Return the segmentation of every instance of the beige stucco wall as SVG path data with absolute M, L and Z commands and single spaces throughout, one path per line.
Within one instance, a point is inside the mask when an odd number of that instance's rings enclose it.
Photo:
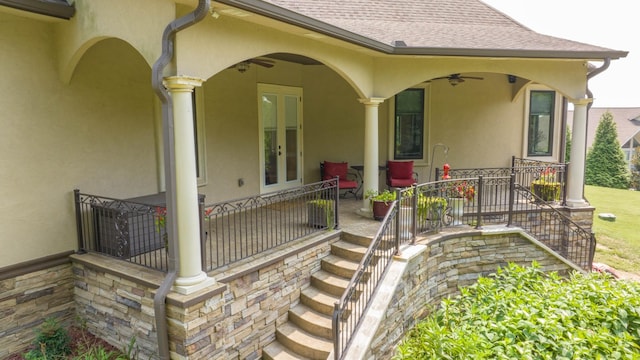
M 72 190 L 77 187 L 84 192 L 123 197 L 155 192 L 157 188 L 155 174 L 155 155 L 153 145 L 153 122 L 152 93 L 149 87 L 150 69 L 137 52 L 127 45 L 116 40 L 101 42 L 89 50 L 80 62 L 71 85 L 64 85 L 59 80 L 55 61 L 56 57 L 53 24 L 0 13 L 0 33 L 14 35 L 3 38 L 0 59 L 3 69 L 3 80 L 0 86 L 0 188 L 0 239 L 2 246 L 0 253 L 0 268 L 23 261 L 76 248 L 75 226 Z

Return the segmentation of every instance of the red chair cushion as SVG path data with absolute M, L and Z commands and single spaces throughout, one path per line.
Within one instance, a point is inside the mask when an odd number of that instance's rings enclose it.
M 346 180 L 348 168 L 348 163 L 344 162 L 340 163 L 337 163 L 325 161 L 324 164 L 324 175 L 322 180 L 327 180 L 332 179 L 338 176 L 340 181 Z
M 389 184 L 387 184 L 391 187 L 409 187 L 413 186 L 414 181 L 415 182 L 413 178 L 407 179 L 402 179 L 390 178 L 389 180 Z
M 413 183 L 413 161 L 388 161 L 388 167 L 389 175 L 390 179 L 408 179 Z
M 339 186 L 338 184 L 339 189 L 355 189 L 358 187 L 358 183 L 356 181 L 346 180 L 341 178 L 340 180 L 339 178 Z

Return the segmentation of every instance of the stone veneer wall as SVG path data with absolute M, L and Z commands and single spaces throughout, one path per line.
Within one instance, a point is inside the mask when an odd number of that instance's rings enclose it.
M 476 282 L 479 277 L 495 273 L 497 267 L 513 262 L 528 267 L 534 260 L 538 262 L 544 271 L 555 271 L 564 276 L 575 269 L 548 251 L 538 243 L 516 230 L 510 233 L 499 232 L 493 233 L 486 233 L 470 230 L 466 233 L 447 235 L 428 241 L 423 251 L 408 259 L 408 263 L 372 340 L 365 359 L 389 359 L 393 356 L 395 348 L 407 331 L 439 305 L 443 298 L 459 294 L 459 287 L 468 286 Z
M 63 324 L 68 324 L 74 320 L 73 277 L 68 257 L 71 253 L 64 253 L 18 265 L 10 268 L 0 269 L 0 325 L 0 358 L 5 358 L 12 354 L 24 352 L 35 338 L 35 330 L 48 318 L 53 317 Z
M 276 327 L 287 321 L 289 309 L 298 303 L 301 290 L 309 285 L 311 275 L 320 269 L 320 260 L 330 254 L 330 245 L 338 239 L 339 233 L 334 233 L 331 237 L 313 241 L 294 251 L 290 249 L 283 249 L 263 259 L 258 258 L 251 264 L 240 269 L 234 269 L 234 274 L 219 274 L 216 279 L 227 286 L 224 292 L 211 298 L 193 301 L 189 304 L 179 303 L 176 294 L 171 294 L 169 310 L 171 342 L 172 355 L 177 354 L 177 358 L 202 359 L 260 359 L 262 355 L 262 348 L 275 340 Z
M 310 283 L 311 274 L 320 269 L 320 259 L 330 254 L 330 244 L 337 240 L 340 232 L 330 231 L 323 237 L 310 238 L 232 266 L 226 271 L 209 274 L 219 282 L 216 287 L 187 295 L 170 292 L 167 297 L 167 316 L 171 359 L 260 359 L 262 348 L 275 340 L 276 326 L 286 322 L 288 310 L 299 302 L 300 291 Z M 124 348 L 135 335 L 138 358 L 157 358 L 157 337 L 154 317 L 153 298 L 164 277 L 162 273 L 95 254 L 72 255 L 77 311 L 85 320 L 91 332 L 120 348 Z

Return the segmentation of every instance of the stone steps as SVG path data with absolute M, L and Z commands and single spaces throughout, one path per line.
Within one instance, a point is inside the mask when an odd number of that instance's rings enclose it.
M 370 240 L 359 236 L 343 233 L 340 240 L 332 245 L 331 254 L 321 260 L 321 269 L 312 275 L 309 287 L 301 291 L 299 304 L 289 310 L 287 322 L 276 327 L 276 341 L 272 343 L 263 349 L 263 358 L 270 360 L 309 359 L 326 359 L 333 349 L 332 318 L 335 303 L 339 301 L 365 252 Z

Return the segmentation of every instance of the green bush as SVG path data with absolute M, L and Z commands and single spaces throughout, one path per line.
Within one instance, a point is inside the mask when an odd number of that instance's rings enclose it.
M 48 359 L 62 359 L 71 353 L 71 339 L 66 329 L 54 318 L 47 318 L 37 333 L 36 338 L 32 344 L 36 347 L 25 355 L 26 360 Z
M 481 278 L 472 286 L 462 289 L 460 295 L 452 299 L 444 299 L 437 311 L 410 331 L 397 350 L 395 359 L 631 359 L 640 359 L 640 283 L 619 281 L 602 274 L 573 274 L 570 279 L 563 279 L 554 273 L 544 274 L 535 262 L 532 267 L 525 268 L 510 263 L 505 269 L 499 269 L 494 277 Z

